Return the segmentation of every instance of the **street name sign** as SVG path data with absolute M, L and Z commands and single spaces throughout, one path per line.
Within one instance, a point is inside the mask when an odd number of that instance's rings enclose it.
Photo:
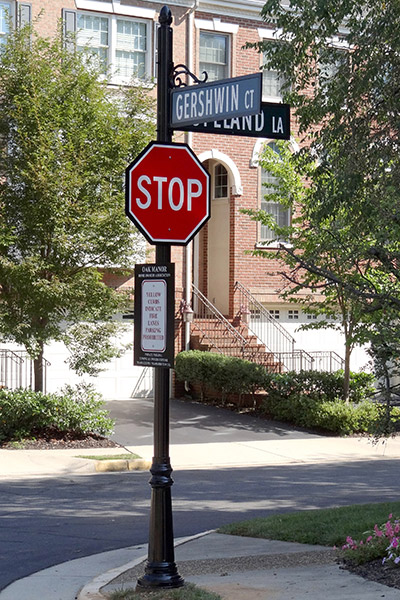
M 261 109 L 262 72 L 239 77 L 190 86 L 171 89 L 171 103 L 172 107 L 171 128 L 174 129 L 182 125 L 187 125 L 255 114 L 259 113 Z
M 251 137 L 257 137 L 271 139 L 277 139 L 290 140 L 290 105 L 279 103 L 262 103 L 260 113 L 253 115 L 249 115 L 214 121 L 189 125 L 184 125 L 175 127 L 176 130 L 188 131 L 202 133 L 232 135 Z
M 134 346 L 134 364 L 140 366 L 173 368 L 174 360 L 174 263 L 164 265 L 158 264 L 135 264 L 135 309 Z
M 191 240 L 210 217 L 210 175 L 187 144 L 180 144 L 151 142 L 135 160 L 126 168 L 126 199 L 125 208 L 126 214 L 151 244 L 166 243 L 177 245 L 185 245 Z

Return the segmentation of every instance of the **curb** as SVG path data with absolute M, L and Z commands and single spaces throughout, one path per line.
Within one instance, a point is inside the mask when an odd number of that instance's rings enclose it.
M 104 595 L 100 590 L 109 584 L 113 580 L 121 574 L 146 560 L 149 556 L 146 554 L 120 567 L 114 568 L 96 577 L 82 588 L 78 594 L 76 600 L 106 600 L 107 596 Z M 216 531 L 215 529 L 190 536 L 180 538 L 175 541 L 174 547 L 176 547 L 193 540 L 198 539 Z
M 106 460 L 98 460 L 94 461 L 95 465 L 95 472 L 110 472 L 133 471 L 145 471 L 150 470 L 151 465 L 151 461 L 139 458 L 140 459 L 124 460 L 126 459 Z

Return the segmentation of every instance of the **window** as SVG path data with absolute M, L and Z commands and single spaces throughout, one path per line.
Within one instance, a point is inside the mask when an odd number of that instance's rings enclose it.
M 298 320 L 299 318 L 299 311 L 295 309 L 289 309 L 288 312 L 288 319 L 291 320 Z
M 229 37 L 223 34 L 211 32 L 206 32 L 200 31 L 199 69 L 200 73 L 206 71 L 208 75 L 208 81 L 213 81 L 228 78 L 229 76 Z
M 107 17 L 102 17 L 83 14 L 79 14 L 77 20 L 77 47 L 79 51 L 90 49 L 90 53 L 98 58 L 98 63 L 102 73 L 106 74 L 108 66 L 109 44 L 109 22 Z
M 116 68 L 119 74 L 124 77 L 130 77 L 133 75 L 140 79 L 144 79 L 146 75 L 147 30 L 146 24 L 142 22 L 118 19 L 117 24 L 116 51 Z
M 3 44 L 9 31 L 8 15 L 10 14 L 11 6 L 9 2 L 0 2 L 0 44 Z
M 347 64 L 349 56 L 347 52 L 342 49 L 329 47 L 320 52 L 318 63 L 318 82 L 320 86 L 328 85 L 335 77 L 338 71 L 342 66 Z
M 278 226 L 283 227 L 290 225 L 290 210 L 281 205 L 279 202 L 270 202 L 264 199 L 265 194 L 273 193 L 275 190 L 274 186 L 278 184 L 278 179 L 269 172 L 261 168 L 261 209 L 267 213 L 272 215 Z M 277 240 L 276 235 L 267 225 L 261 225 L 260 232 L 261 241 L 266 242 L 271 242 L 274 240 L 283 242 L 286 240 Z M 274 142 L 273 142 L 268 145 L 277 153 L 277 160 L 279 160 L 279 150 Z
M 77 46 L 79 50 L 86 50 L 96 57 L 101 72 L 105 74 L 110 70 L 112 81 L 116 83 L 128 83 L 133 79 L 147 80 L 151 77 L 151 21 L 111 15 L 100 15 L 80 12 L 75 20 L 71 18 L 67 21 L 69 15 L 65 14 L 64 18 L 67 31 L 73 31 L 76 26 L 77 40 Z
M 0 0 L 0 46 L 5 43 L 5 41 L 9 32 L 9 20 L 15 21 L 15 9 L 16 3 L 7 1 Z M 22 26 L 31 21 L 31 3 L 17 2 L 18 9 L 17 14 L 18 14 L 17 25 Z
M 317 316 L 316 314 L 312 314 L 308 313 L 307 315 L 307 319 L 310 320 L 317 320 Z
M 263 101 L 274 101 L 281 100 L 282 96 L 282 87 L 284 83 L 284 79 L 275 70 L 263 69 L 262 93 L 262 97 Z
M 280 316 L 280 310 L 278 309 L 271 309 L 267 312 L 269 312 L 270 316 L 277 320 L 279 320 Z
M 228 198 L 228 173 L 225 167 L 221 164 L 216 164 L 214 172 L 214 199 L 223 198 Z

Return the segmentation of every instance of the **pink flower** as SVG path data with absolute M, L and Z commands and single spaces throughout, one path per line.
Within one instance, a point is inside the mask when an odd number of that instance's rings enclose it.
M 383 533 L 382 532 L 378 527 L 376 523 L 374 527 L 375 535 L 378 537 L 382 537 Z

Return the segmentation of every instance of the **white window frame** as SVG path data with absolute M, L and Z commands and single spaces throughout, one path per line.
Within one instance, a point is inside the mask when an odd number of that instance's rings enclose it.
M 240 27 L 236 24 L 221 22 L 221 18 L 215 18 L 212 20 L 195 19 L 195 26 L 198 31 L 197 39 L 198 41 L 198 50 L 197 69 L 200 77 L 203 70 L 200 67 L 200 33 L 210 34 L 223 35 L 227 38 L 227 71 L 226 78 L 232 77 L 233 66 L 232 63 L 232 55 L 234 42 L 233 41 L 233 36 L 237 34 Z
M 14 0 L 0 0 L 0 6 L 4 8 L 4 15 L 6 18 L 6 13 L 10 17 L 13 27 L 18 26 L 16 27 L 22 26 L 31 21 L 31 17 L 32 7 L 30 2 L 18 2 Z M 7 38 L 9 31 L 9 29 L 0 34 L 0 47 Z
M 15 17 L 15 4 L 14 2 L 10 2 L 5 0 L 6 1 L 1 1 L 0 4 L 1 8 L 4 9 L 4 15 L 5 19 L 7 17 L 6 13 L 8 12 L 13 21 Z M 4 32 L 0 32 L 0 47 L 4 42 L 7 38 L 8 33 L 9 35 L 9 30 L 4 30 Z M 6 24 L 5 21 L 4 24 Z
M 217 32 L 213 31 L 201 30 L 199 33 L 199 67 L 198 69 L 200 78 L 203 72 L 207 72 L 207 68 L 201 65 L 200 57 L 201 45 L 200 41 L 202 35 L 213 36 L 218 36 L 223 37 L 226 41 L 226 62 L 224 66 L 225 71 L 225 75 L 221 78 L 216 79 L 226 79 L 230 77 L 231 70 L 230 66 L 231 60 L 230 61 L 231 49 L 231 40 L 229 35 L 225 33 Z M 208 81 L 216 81 L 212 78 L 209 78 Z
M 275 240 L 262 236 L 263 228 L 264 226 L 267 230 L 267 226 L 260 224 L 259 229 L 259 234 L 258 245 L 264 247 L 276 247 L 282 244 L 288 245 L 288 241 L 276 239 Z M 260 188 L 259 196 L 260 200 L 259 205 L 261 210 L 266 210 L 264 211 L 268 213 L 266 205 L 270 204 L 274 205 L 279 203 L 268 202 L 264 198 L 265 192 L 266 190 L 263 184 L 262 178 L 263 168 L 259 165 L 259 190 Z M 291 214 L 290 210 L 280 205 L 279 210 L 287 213 L 287 225 L 290 225 L 291 218 Z M 268 145 L 275 144 L 272 140 Z M 276 177 L 271 176 L 272 180 Z M 280 158 L 277 154 L 277 160 Z
M 153 30 L 153 21 L 136 17 L 126 15 L 103 13 L 105 12 L 91 12 L 79 10 L 77 13 L 77 34 L 79 42 L 79 30 L 78 19 L 80 15 L 104 18 L 108 19 L 108 41 L 107 64 L 110 74 L 111 83 L 118 85 L 127 85 L 133 83 L 150 83 L 153 76 L 153 72 L 152 61 L 154 53 Z M 117 46 L 117 25 L 118 21 L 126 21 L 146 24 L 146 29 L 145 78 L 133 78 L 129 76 L 119 75 L 115 65 Z
M 282 36 L 283 32 L 282 29 L 274 29 L 258 28 L 258 34 L 261 40 L 266 43 L 270 40 L 279 40 Z M 262 71 L 263 75 L 262 94 L 262 102 L 282 102 L 282 94 L 268 95 L 264 93 L 264 75 L 267 71 L 263 69 Z M 279 78 L 277 71 L 269 70 L 268 73 L 276 73 L 276 79 L 280 79 Z M 263 59 L 262 66 L 265 64 Z
M 229 173 L 225 166 L 220 162 L 216 162 L 212 167 L 213 179 L 212 177 L 213 185 L 212 196 L 213 200 L 220 200 L 229 199 Z M 225 170 L 226 178 L 226 186 L 217 186 L 217 171 L 220 167 Z M 221 188 L 226 187 L 226 191 L 227 191 L 226 195 L 216 195 L 217 188 Z

